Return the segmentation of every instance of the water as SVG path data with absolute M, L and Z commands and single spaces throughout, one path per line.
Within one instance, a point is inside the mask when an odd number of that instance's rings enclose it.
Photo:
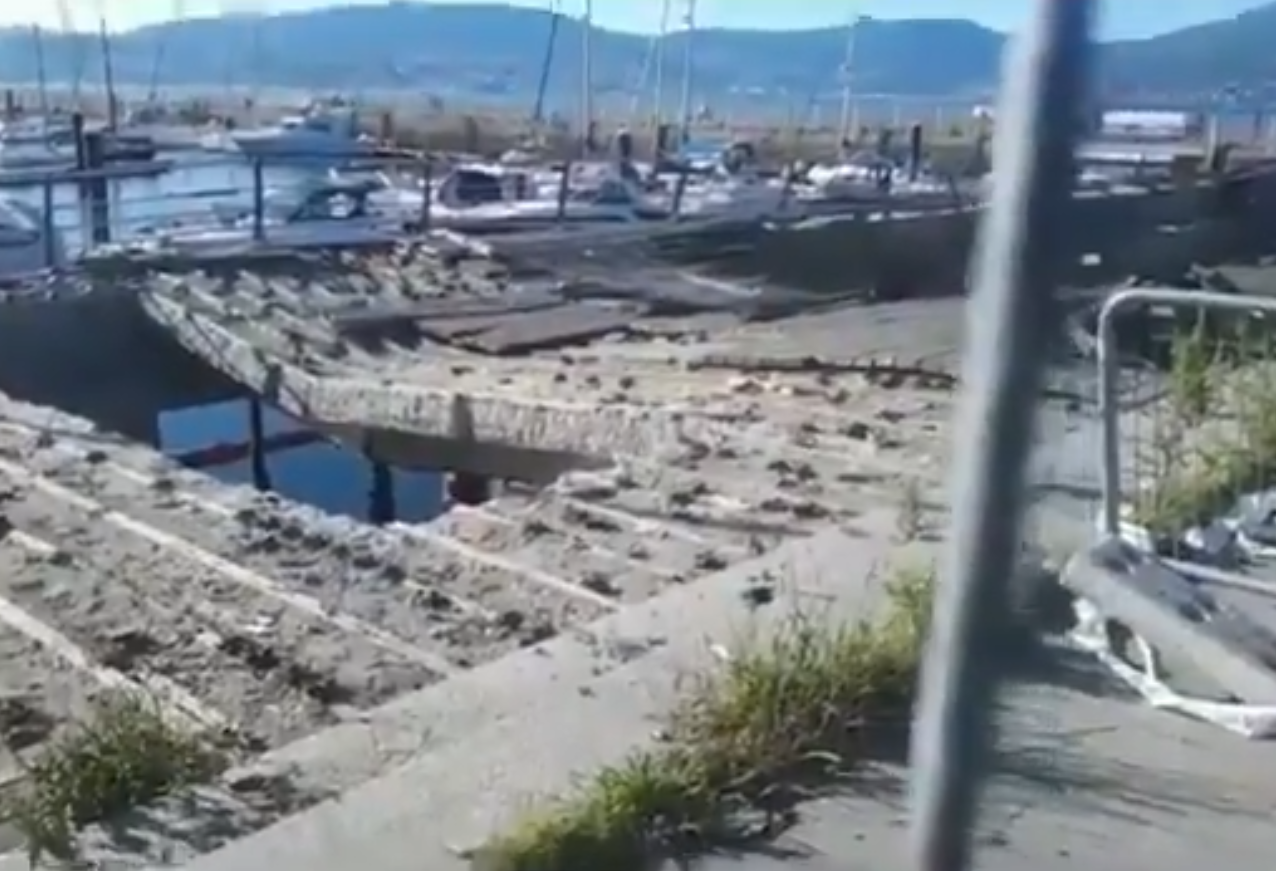
M 314 506 L 328 513 L 370 521 L 371 463 L 354 451 L 326 442 L 271 452 L 266 459 L 272 490 L 287 498 Z M 240 400 L 161 414 L 159 424 L 161 449 L 168 453 L 183 453 L 222 443 L 242 443 L 250 436 L 248 402 Z M 442 511 L 441 479 L 438 473 L 393 469 L 391 473 L 397 521 L 426 522 Z M 253 478 L 249 460 L 245 460 L 207 468 L 202 471 L 226 483 L 252 486 Z M 303 425 L 281 413 L 267 408 L 263 413 L 266 436 L 304 429 Z

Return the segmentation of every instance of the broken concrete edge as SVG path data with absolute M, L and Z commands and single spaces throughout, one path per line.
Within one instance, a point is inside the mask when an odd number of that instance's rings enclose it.
M 1165 562 L 1121 539 L 1109 539 L 1072 557 L 1060 578 L 1065 588 L 1094 606 L 1103 618 L 1119 621 L 1147 642 L 1160 657 L 1189 665 L 1216 683 L 1224 693 L 1245 701 L 1267 703 L 1276 698 L 1276 673 L 1266 664 L 1276 644 L 1276 638 L 1241 613 L 1221 605 L 1194 579 L 1190 579 Z
M 333 799 L 188 864 L 190 871 L 228 871 L 269 866 L 274 871 L 340 871 L 371 862 L 380 871 L 467 868 L 465 856 L 526 814 L 530 804 L 569 797 L 582 778 L 621 761 L 652 742 L 659 724 L 675 707 L 688 679 L 704 673 L 742 640 L 764 638 L 784 629 L 797 616 L 829 620 L 874 620 L 888 606 L 887 583 L 895 570 L 929 566 L 935 557 L 931 546 L 922 543 L 903 548 L 885 534 L 862 539 L 833 528 L 812 538 L 788 542 L 774 552 L 595 623 L 588 630 L 593 637 L 651 648 L 627 664 L 599 670 L 593 644 L 563 637 L 457 677 L 398 706 L 396 727 L 421 735 L 433 728 L 436 741 L 398 768 Z M 750 606 L 748 592 L 759 584 L 773 587 L 776 598 L 770 605 Z M 890 529 L 885 512 L 878 527 Z
M 161 291 L 141 294 L 142 308 L 157 324 L 169 332 L 179 344 L 227 376 L 299 418 L 321 424 L 390 429 L 463 442 L 497 444 L 580 458 L 580 465 L 597 465 L 618 457 L 657 457 L 675 455 L 690 442 L 716 444 L 738 432 L 738 425 L 718 422 L 677 409 L 543 402 L 431 386 L 382 383 L 337 376 L 317 377 L 279 359 L 265 360 L 261 351 L 204 315 L 163 296 Z

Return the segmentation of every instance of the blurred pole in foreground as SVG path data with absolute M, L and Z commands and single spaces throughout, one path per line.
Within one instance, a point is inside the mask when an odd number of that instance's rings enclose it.
M 1090 55 L 1089 36 L 1094 0 L 1036 0 L 1031 19 L 1015 42 L 1003 78 L 994 151 L 995 176 L 993 201 L 982 225 L 968 309 L 961 413 L 952 494 L 953 528 L 944 556 L 914 729 L 911 765 L 913 797 L 912 832 L 913 866 L 920 871 L 963 871 L 969 866 L 982 777 L 995 739 L 994 705 L 1010 627 L 1011 581 L 1017 561 L 1037 397 L 1056 323 L 1058 268 L 1071 253 L 1067 234 L 1074 174 L 1073 153 L 1080 132 Z

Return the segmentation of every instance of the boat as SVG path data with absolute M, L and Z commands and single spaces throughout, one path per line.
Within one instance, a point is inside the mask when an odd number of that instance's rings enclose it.
M 11 280 L 66 264 L 66 253 L 63 239 L 56 229 L 51 229 L 52 236 L 46 236 L 46 222 L 40 212 L 35 207 L 20 200 L 9 198 L 0 198 L 0 280 Z
M 565 198 L 560 196 L 563 180 L 561 167 L 496 163 L 467 162 L 456 165 L 427 190 L 420 184 L 379 174 L 368 199 L 370 212 L 418 226 L 427 219 L 426 199 L 428 198 L 428 227 L 474 234 L 507 233 L 565 225 L 614 224 L 666 219 L 669 211 L 621 174 L 601 166 L 573 165 Z
M 172 253 L 211 256 L 234 253 L 261 246 L 296 249 L 346 247 L 392 243 L 405 235 L 409 225 L 402 216 L 379 212 L 371 207 L 370 196 L 376 186 L 366 182 L 354 182 L 331 179 L 315 179 L 293 187 L 272 189 L 263 198 L 260 238 L 253 206 L 215 205 L 207 221 L 150 228 L 125 241 L 105 246 L 93 253 L 96 257 L 124 254 Z
M 286 116 L 276 125 L 260 128 L 229 131 L 228 137 L 236 150 L 252 159 L 268 159 L 286 162 L 326 161 L 363 155 L 372 152 L 371 143 L 360 137 L 357 114 L 353 108 L 339 103 L 332 103 L 325 105 L 313 105 L 302 113 Z

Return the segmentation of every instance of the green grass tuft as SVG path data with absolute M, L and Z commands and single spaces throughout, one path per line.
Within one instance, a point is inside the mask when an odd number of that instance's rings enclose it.
M 830 625 L 801 616 L 793 618 L 779 633 L 734 655 L 721 670 L 700 679 L 671 717 L 664 742 L 592 777 L 576 796 L 530 814 L 507 834 L 485 847 L 477 865 L 487 871 L 643 871 L 655 855 L 686 855 L 741 836 L 739 819 L 783 811 L 784 802 L 776 800 L 814 772 L 847 771 L 869 756 L 885 730 L 899 737 L 908 727 L 931 604 L 934 577 L 927 571 L 899 575 L 891 585 L 892 604 L 887 619 L 875 624 Z
M 223 756 L 213 745 L 166 720 L 153 700 L 121 695 L 101 703 L 91 720 L 52 743 L 27 769 L 24 787 L 0 809 L 0 817 L 15 826 L 26 839 L 29 858 L 33 868 L 45 854 L 68 862 L 76 857 L 78 831 L 88 824 L 104 821 L 187 785 L 209 781 L 224 765 Z

